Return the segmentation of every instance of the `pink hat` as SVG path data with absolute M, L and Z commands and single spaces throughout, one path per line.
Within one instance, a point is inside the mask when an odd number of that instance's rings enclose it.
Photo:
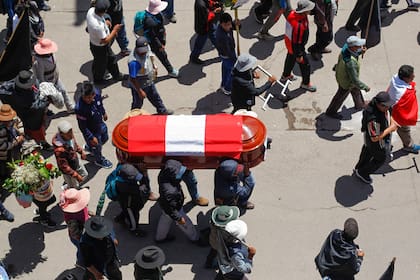
M 160 0 L 150 0 L 149 3 L 148 7 L 146 8 L 146 12 L 147 11 L 153 15 L 156 15 L 162 11 L 167 7 L 168 3 L 169 2 L 163 2 Z
M 61 200 L 60 205 L 63 211 L 69 213 L 75 213 L 80 211 L 86 207 L 87 206 L 90 199 L 90 194 L 89 189 L 85 188 L 79 190 L 72 188 L 68 189 L 67 189 L 61 194 L 60 199 Z
M 35 52 L 40 55 L 43 55 L 53 53 L 57 51 L 58 49 L 58 48 L 57 44 L 53 41 L 49 39 L 45 38 L 41 38 L 38 42 L 34 47 Z

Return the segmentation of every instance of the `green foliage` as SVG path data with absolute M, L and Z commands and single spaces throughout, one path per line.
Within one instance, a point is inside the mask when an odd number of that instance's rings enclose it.
M 18 193 L 31 194 L 35 190 L 43 185 L 47 180 L 57 178 L 62 174 L 60 170 L 55 166 L 44 159 L 40 153 L 34 151 L 24 159 L 6 163 L 13 171 L 10 178 L 6 179 L 2 187 L 10 192 L 14 193 Z

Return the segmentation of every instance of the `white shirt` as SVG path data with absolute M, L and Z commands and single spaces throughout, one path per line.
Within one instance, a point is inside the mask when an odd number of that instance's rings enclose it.
M 109 34 L 110 32 L 108 27 L 105 22 L 105 20 L 103 17 L 99 16 L 95 13 L 95 8 L 93 7 L 88 10 L 86 18 L 87 23 L 87 27 L 90 39 L 90 42 L 94 45 L 98 46 L 102 46 L 107 45 L 102 43 L 101 44 L 101 40 L 106 38 Z

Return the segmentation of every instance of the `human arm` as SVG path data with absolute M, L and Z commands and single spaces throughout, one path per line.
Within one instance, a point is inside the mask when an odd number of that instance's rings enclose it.
M 128 65 L 129 71 L 129 78 L 130 82 L 140 97 L 144 98 L 146 97 L 146 93 L 142 90 L 140 85 L 138 81 L 137 80 L 137 74 L 141 66 L 139 62 L 134 60 L 135 61 L 131 61 Z
M 36 77 L 39 81 L 41 83 L 46 81 L 45 78 L 44 72 L 45 72 L 44 68 L 44 64 L 39 62 L 36 58 L 33 64 L 33 67 L 34 73 Z
M 240 272 L 245 273 L 251 273 L 252 267 L 252 259 L 246 257 L 240 252 L 235 252 L 231 257 L 231 263 L 234 268 Z
M 357 63 L 357 62 L 352 59 L 350 59 L 345 62 L 345 66 L 347 74 L 351 81 L 351 84 L 362 90 L 364 90 L 369 91 L 370 89 L 368 86 L 359 79 L 359 74 L 356 69 L 358 68 Z
M 117 35 L 122 26 L 121 24 L 115 24 L 113 27 L 112 31 L 105 37 L 101 39 L 100 43 L 104 45 L 106 45 L 110 43 Z
M 399 125 L 395 122 L 393 118 L 391 116 L 391 122 L 389 126 L 381 133 L 379 135 L 371 136 L 371 141 L 373 142 L 377 142 L 381 140 L 387 136 L 389 134 L 398 129 Z M 368 127 L 369 129 L 369 124 L 371 123 L 368 123 Z
M 159 191 L 160 194 L 159 203 L 164 212 L 168 215 L 175 221 L 179 222 L 182 218 L 182 216 L 179 212 L 180 208 L 182 207 L 183 199 L 181 196 L 183 196 L 182 192 L 180 193 L 174 190 L 174 188 L 171 183 L 167 182 L 168 183 L 164 182 L 165 183 L 159 183 L 160 186 Z
M 88 127 L 87 113 L 80 109 L 76 111 L 76 116 L 79 128 L 83 135 L 85 139 L 89 142 L 95 142 L 94 139 L 96 139 L 96 143 L 97 145 L 97 140 L 93 133 L 92 133 Z

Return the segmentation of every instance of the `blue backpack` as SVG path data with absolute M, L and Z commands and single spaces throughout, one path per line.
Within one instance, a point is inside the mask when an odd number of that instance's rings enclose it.
M 122 166 L 121 164 L 118 164 L 116 168 L 107 176 L 105 184 L 105 192 L 108 198 L 113 201 L 117 200 L 118 194 L 116 187 L 116 183 L 119 182 L 126 182 L 123 178 L 118 175 L 120 170 Z
M 134 20 L 134 33 L 139 36 L 145 36 L 144 27 L 144 21 L 146 17 L 146 11 L 144 10 L 136 13 Z

